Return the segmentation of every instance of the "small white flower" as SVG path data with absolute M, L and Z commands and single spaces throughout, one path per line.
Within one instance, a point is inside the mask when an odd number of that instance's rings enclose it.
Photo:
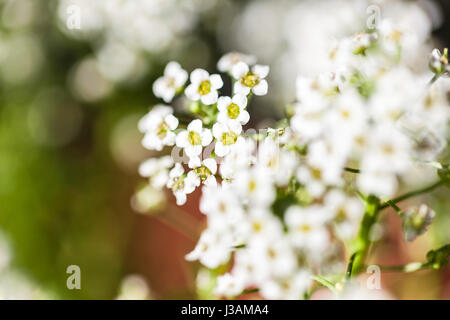
M 244 291 L 245 287 L 245 283 L 242 277 L 238 277 L 229 273 L 225 273 L 227 274 L 222 275 L 217 278 L 217 285 L 214 291 L 215 295 L 222 296 L 230 297 L 235 296 L 240 294 Z
M 214 124 L 212 131 L 215 138 L 216 139 L 215 150 L 216 155 L 220 157 L 226 156 L 232 149 L 236 144 L 243 143 L 244 137 L 240 136 L 242 129 L 241 123 L 236 122 L 231 122 L 227 124 L 219 123 Z
M 289 229 L 289 236 L 294 246 L 301 249 L 307 249 L 313 254 L 319 254 L 325 250 L 329 243 L 330 237 L 326 227 L 329 218 L 324 209 L 324 208 L 317 205 L 307 207 L 303 208 L 298 206 L 292 206 L 286 211 L 285 218 L 285 222 Z
M 216 103 L 218 99 L 218 94 L 217 90 L 223 87 L 223 82 L 219 74 L 215 74 L 211 75 L 206 71 L 202 69 L 196 69 L 191 73 L 190 78 L 191 84 L 186 88 L 185 93 L 187 97 L 191 100 L 196 101 L 200 100 L 205 105 L 211 105 Z
M 435 216 L 435 211 L 426 205 L 422 204 L 418 207 L 414 207 L 410 208 L 404 213 L 402 218 L 403 224 L 404 237 L 406 241 L 412 241 L 418 236 L 423 234 L 427 231 L 433 220 Z
M 342 191 L 335 189 L 328 193 L 325 198 L 325 204 L 326 210 L 332 215 L 335 230 L 338 237 L 342 239 L 349 239 L 356 235 L 358 231 L 359 225 L 364 212 L 364 206 L 358 198 L 346 196 Z
M 199 157 L 192 157 L 189 162 L 189 167 L 193 169 L 187 175 L 186 180 L 197 187 L 202 183 L 208 186 L 217 186 L 217 182 L 215 176 L 217 169 L 217 164 L 215 160 L 211 158 L 206 159 L 201 162 Z
M 138 127 L 141 132 L 145 133 L 142 143 L 144 147 L 150 150 L 162 151 L 163 146 L 170 146 L 174 145 L 176 136 L 173 131 L 177 128 L 179 122 L 177 118 L 173 116 L 173 110 L 170 106 L 162 105 L 157 105 L 139 121 Z
M 179 163 L 176 163 L 174 168 L 169 172 L 169 179 L 167 183 L 167 188 L 172 189 L 173 193 L 176 198 L 177 205 L 182 205 L 186 203 L 186 194 L 190 194 L 195 190 L 195 186 L 187 182 L 186 179 L 183 166 Z
M 177 92 L 182 88 L 186 81 L 188 77 L 188 73 L 176 62 L 171 61 L 166 65 L 164 72 L 164 76 L 159 78 L 154 82 L 153 87 L 153 91 L 156 97 L 162 98 L 166 103 L 170 103 Z
M 144 177 L 150 178 L 151 185 L 156 188 L 160 188 L 166 185 L 169 178 L 168 169 L 173 166 L 173 159 L 169 156 L 165 156 L 160 158 L 152 158 L 148 159 L 142 163 L 139 167 L 139 174 Z
M 247 98 L 243 95 L 238 94 L 234 95 L 232 99 L 229 97 L 221 97 L 218 99 L 217 106 L 219 113 L 217 117 L 218 122 L 222 123 L 227 124 L 231 122 L 238 122 L 243 125 L 249 121 L 250 117 L 249 113 L 245 109 L 247 105 Z
M 268 84 L 265 79 L 269 72 L 269 66 L 257 65 L 253 66 L 251 70 L 247 64 L 243 62 L 240 62 L 233 66 L 231 72 L 233 77 L 237 80 L 234 85 L 234 94 L 240 94 L 247 95 L 251 92 L 258 96 L 262 96 L 267 94 L 268 88 Z
M 191 121 L 186 130 L 181 131 L 176 138 L 176 145 L 180 148 L 184 148 L 186 154 L 190 157 L 194 157 L 199 155 L 202 151 L 202 146 L 207 146 L 211 143 L 212 139 L 212 135 L 210 130 L 203 127 L 202 121 L 198 119 Z
M 254 167 L 249 169 L 236 172 L 232 185 L 237 189 L 239 196 L 246 200 L 254 207 L 264 208 L 272 203 L 275 197 L 275 192 L 272 178 L 270 176 L 264 169 L 258 167 Z
M 211 229 L 206 229 L 202 234 L 194 250 L 184 257 L 189 261 L 199 260 L 203 265 L 209 268 L 213 269 L 225 263 L 229 260 L 233 246 L 232 236 L 226 233 L 218 232 Z
M 282 278 L 276 279 L 272 279 L 263 283 L 261 287 L 261 294 L 264 298 L 268 299 L 277 300 L 299 300 L 304 299 L 304 294 L 308 289 L 312 281 L 311 278 L 311 274 L 308 270 L 302 269 L 293 276 Z
M 220 72 L 231 72 L 233 66 L 240 62 L 243 62 L 249 65 L 253 65 L 256 61 L 256 57 L 251 55 L 246 55 L 241 53 L 235 52 L 230 52 L 221 57 L 218 62 L 217 67 Z

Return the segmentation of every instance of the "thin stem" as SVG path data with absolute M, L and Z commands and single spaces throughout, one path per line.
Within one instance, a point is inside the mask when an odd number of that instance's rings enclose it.
M 347 167 L 345 167 L 344 170 L 345 171 L 352 173 L 358 174 L 362 172 L 358 169 L 351 168 Z
M 415 272 L 421 270 L 427 269 L 431 267 L 430 263 L 412 262 L 414 263 L 409 263 L 405 265 L 391 266 L 380 266 L 381 271 L 402 272 L 408 273 Z
M 445 183 L 445 180 L 441 180 L 429 186 L 404 194 L 389 201 L 394 204 L 421 194 L 427 193 L 439 187 Z M 379 209 L 382 210 L 392 205 L 386 202 L 384 204 L 380 205 Z
M 336 289 L 334 284 L 330 281 L 322 277 L 313 275 L 315 276 L 310 277 L 322 285 L 326 287 L 336 295 L 338 295 L 338 293 L 337 289 Z
M 351 279 L 352 275 L 352 273 L 354 261 L 357 255 L 356 251 L 355 254 L 354 252 L 350 258 L 347 268 L 346 274 L 345 278 L 347 282 L 348 281 Z

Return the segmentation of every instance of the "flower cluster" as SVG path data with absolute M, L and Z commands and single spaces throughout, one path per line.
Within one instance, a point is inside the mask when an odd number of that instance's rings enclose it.
M 236 53 L 227 54 L 218 62 L 218 69 L 231 77 L 233 83 L 231 96 L 221 96 L 223 81 L 220 75 L 197 69 L 190 74 L 190 82 L 186 87 L 187 73 L 178 64 L 171 62 L 154 87 L 155 95 L 170 103 L 175 96 L 184 92 L 188 112 L 161 105 L 156 106 L 141 120 L 139 127 L 145 134 L 143 145 L 148 149 L 161 151 L 164 146 L 172 146 L 184 155 L 180 160 L 165 158 L 146 160 L 139 170 L 155 186 L 165 185 L 173 191 L 179 205 L 186 203 L 187 195 L 203 184 L 200 211 L 207 216 L 207 225 L 194 250 L 185 257 L 191 261 L 197 260 L 211 270 L 228 265 L 228 271 L 217 278 L 215 295 L 233 297 L 255 287 L 262 297 L 272 299 L 303 299 L 311 287 L 313 274 L 343 273 L 342 260 L 349 255 L 353 240 L 362 233 L 360 241 L 367 241 L 371 225 L 364 225 L 363 216 L 371 210 L 379 210 L 381 199 L 397 208 L 390 199 L 398 192 L 401 181 L 417 168 L 435 160 L 446 146 L 450 111 L 447 94 L 450 88 L 447 79 L 436 79 L 446 74 L 438 64 L 436 51 L 430 61 L 432 72 L 417 74 L 402 63 L 402 40 L 409 35 L 396 29 L 395 25 L 382 24 L 378 29 L 369 33 L 361 33 L 336 43 L 327 55 L 336 69 L 313 77 L 299 77 L 297 81 L 297 101 L 286 108 L 287 117 L 275 127 L 257 131 L 245 132 L 243 127 L 249 123 L 250 115 L 246 109 L 251 97 L 267 94 L 269 66 L 256 65 L 254 57 Z M 408 240 L 423 233 L 434 215 L 426 206 L 406 213 Z M 175 118 L 178 112 L 184 120 Z

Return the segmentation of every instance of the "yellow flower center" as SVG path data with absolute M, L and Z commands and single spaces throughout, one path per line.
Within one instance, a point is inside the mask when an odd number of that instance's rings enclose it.
M 208 80 L 203 80 L 200 84 L 198 88 L 198 93 L 201 95 L 206 95 L 211 92 L 211 82 Z
M 221 142 L 225 145 L 231 145 L 235 143 L 236 143 L 238 137 L 234 132 L 230 131 L 230 132 L 223 133 L 221 138 Z
M 175 191 L 184 189 L 184 178 L 182 177 L 177 177 L 173 179 L 173 183 L 172 190 Z
M 201 137 L 197 132 L 193 131 L 189 131 L 188 136 L 188 142 L 192 145 L 201 145 Z
M 202 181 L 203 182 L 212 174 L 210 170 L 206 167 L 205 166 L 201 166 L 201 167 L 195 169 L 195 171 L 197 175 Z
M 312 228 L 311 227 L 311 226 L 307 224 L 304 224 L 300 226 L 299 229 L 300 231 L 305 233 L 310 232 Z
M 248 189 L 251 193 L 252 192 L 256 189 L 256 182 L 254 180 L 250 180 L 248 184 Z
M 347 214 L 344 208 L 340 208 L 337 213 L 335 220 L 339 223 L 341 223 L 345 221 L 346 221 L 347 217 Z
M 157 136 L 161 139 L 165 138 L 167 134 L 167 131 L 170 129 L 166 122 L 163 121 L 158 127 L 156 133 Z
M 227 116 L 231 119 L 235 119 L 239 116 L 240 112 L 240 109 L 238 105 L 234 103 L 231 103 L 227 108 Z
M 259 84 L 260 80 L 259 76 L 251 72 L 247 72 L 241 79 L 240 82 L 245 86 L 249 87 L 253 87 Z
M 175 88 L 175 79 L 173 77 L 169 77 L 165 79 L 166 84 L 168 87 Z

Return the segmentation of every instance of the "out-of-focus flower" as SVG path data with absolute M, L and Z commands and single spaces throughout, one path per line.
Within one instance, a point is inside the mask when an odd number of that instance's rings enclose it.
M 438 49 L 434 49 L 430 55 L 429 64 L 431 71 L 432 71 L 437 74 L 448 73 L 450 72 L 450 67 L 449 63 L 448 50 L 449 49 L 445 48 L 442 54 Z
M 409 209 L 404 213 L 402 217 L 403 221 L 403 225 L 404 236 L 406 241 L 413 241 L 416 237 L 421 235 L 425 233 L 428 229 L 432 222 L 435 216 L 435 212 L 425 204 L 423 204 L 418 207 L 413 207 Z
M 145 133 L 145 135 L 142 142 L 143 146 L 150 150 L 162 151 L 163 146 L 171 146 L 175 144 L 176 135 L 174 131 L 178 126 L 179 120 L 173 116 L 173 110 L 170 106 L 162 105 L 157 105 L 146 115 L 141 119 L 138 125 L 140 131 Z
M 248 65 L 252 65 L 256 63 L 256 57 L 252 55 L 246 55 L 241 53 L 235 52 L 231 52 L 227 54 L 226 54 L 220 58 L 217 64 L 217 67 L 220 72 L 231 72 L 232 69 L 237 63 L 242 62 L 246 63 Z
M 119 300 L 145 300 L 150 299 L 150 291 L 148 286 L 144 278 L 138 275 L 127 275 L 122 281 L 120 286 L 119 293 L 116 299 Z
M 156 96 L 163 99 L 166 103 L 170 103 L 177 92 L 182 88 L 186 81 L 188 77 L 187 73 L 177 62 L 173 62 L 173 61 L 168 63 L 164 71 L 164 76 L 159 78 L 154 82 L 153 87 L 153 91 Z

